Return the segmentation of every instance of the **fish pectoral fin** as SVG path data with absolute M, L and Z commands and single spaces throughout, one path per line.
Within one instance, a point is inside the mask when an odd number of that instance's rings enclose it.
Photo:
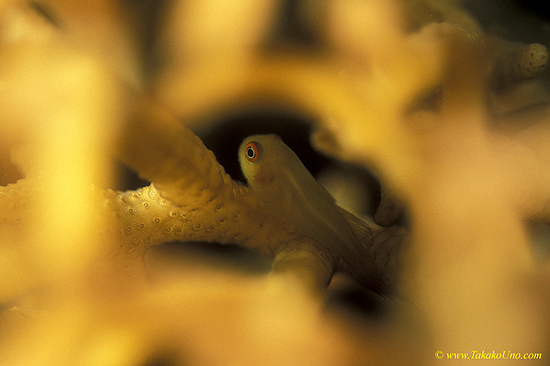
M 350 228 L 357 238 L 358 240 L 365 248 L 369 246 L 373 243 L 374 237 L 373 231 L 368 223 L 367 223 L 348 211 L 338 206 L 338 208 L 343 217 L 347 222 Z
M 341 215 L 346 221 L 350 229 L 357 239 L 353 241 L 353 251 L 356 256 L 341 258 L 341 264 L 344 269 L 349 272 L 365 287 L 377 293 L 381 294 L 385 292 L 388 286 L 384 273 L 375 265 L 374 240 L 374 235 L 373 228 L 366 222 L 357 217 L 353 214 L 338 206 Z

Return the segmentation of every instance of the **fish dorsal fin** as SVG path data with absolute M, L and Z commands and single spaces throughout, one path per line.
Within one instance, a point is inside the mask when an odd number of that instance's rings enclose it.
M 372 244 L 374 236 L 373 232 L 371 228 L 367 223 L 348 211 L 338 206 L 339 211 L 347 222 L 350 228 L 357 238 L 362 245 L 366 247 L 370 246 Z

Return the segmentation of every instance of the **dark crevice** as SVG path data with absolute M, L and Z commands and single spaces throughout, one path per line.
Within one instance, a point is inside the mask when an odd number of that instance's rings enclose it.
M 62 28 L 58 18 L 56 17 L 48 5 L 41 3 L 43 2 L 33 1 L 29 1 L 29 5 L 32 9 L 46 20 L 53 25 L 58 28 Z

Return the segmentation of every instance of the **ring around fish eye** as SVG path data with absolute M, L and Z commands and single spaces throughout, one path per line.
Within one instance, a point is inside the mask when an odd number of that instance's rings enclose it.
M 260 152 L 260 144 L 256 142 L 252 141 L 245 146 L 245 155 L 248 161 L 253 162 L 254 162 L 259 158 Z

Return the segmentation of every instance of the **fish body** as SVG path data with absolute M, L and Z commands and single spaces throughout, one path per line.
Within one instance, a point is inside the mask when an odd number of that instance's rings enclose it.
M 356 261 L 365 260 L 367 245 L 371 243 L 373 234 L 369 227 L 360 220 L 337 205 L 334 199 L 322 185 L 317 182 L 293 151 L 276 135 L 254 135 L 245 139 L 239 149 L 239 161 L 243 172 L 250 186 L 264 203 L 270 212 L 293 226 L 299 231 L 314 240 L 336 258 L 345 262 Z

